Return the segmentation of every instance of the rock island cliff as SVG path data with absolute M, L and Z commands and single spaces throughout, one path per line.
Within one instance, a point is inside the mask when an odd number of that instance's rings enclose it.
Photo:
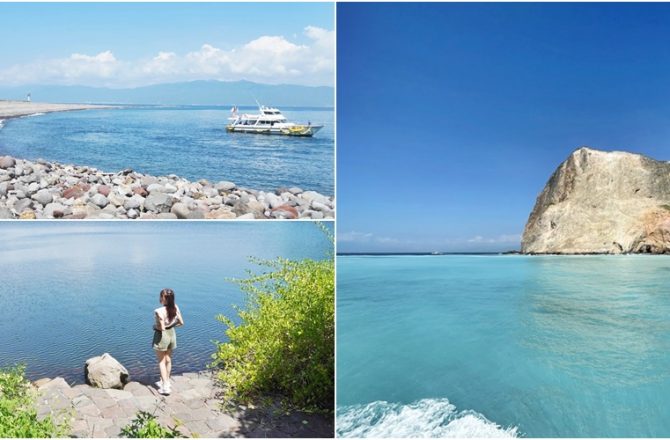
M 670 253 L 670 162 L 658 161 L 641 155 L 618 151 L 608 152 L 582 147 L 573 152 L 555 171 L 538 197 L 523 232 L 521 247 L 522 254 L 609 254 L 632 253 Z

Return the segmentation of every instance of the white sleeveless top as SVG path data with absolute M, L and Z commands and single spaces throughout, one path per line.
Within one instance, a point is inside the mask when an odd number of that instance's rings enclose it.
M 163 306 L 156 309 L 155 308 L 155 313 L 158 315 L 160 320 L 162 321 L 164 328 L 168 328 L 176 324 L 178 319 L 178 314 L 175 314 L 174 318 L 171 320 L 168 319 L 168 315 L 167 310 L 165 306 Z M 177 310 L 178 312 L 178 307 Z

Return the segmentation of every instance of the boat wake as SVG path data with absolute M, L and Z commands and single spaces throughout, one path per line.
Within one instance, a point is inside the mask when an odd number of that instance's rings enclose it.
M 455 406 L 446 399 L 423 399 L 407 405 L 378 401 L 363 405 L 358 405 L 338 407 L 336 428 L 338 437 L 375 437 L 379 438 L 424 437 L 440 438 L 444 437 L 477 438 L 511 438 L 519 436 L 517 427 L 504 428 L 490 421 L 480 414 L 474 411 L 457 411 Z

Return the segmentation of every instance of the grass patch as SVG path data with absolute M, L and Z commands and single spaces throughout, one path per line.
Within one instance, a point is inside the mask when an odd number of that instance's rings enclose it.
M 139 411 L 131 422 L 121 430 L 120 437 L 131 438 L 183 438 L 187 437 L 178 430 L 178 425 L 174 427 L 165 427 L 161 425 L 153 414 L 143 411 Z
M 69 425 L 65 423 L 56 423 L 50 415 L 38 421 L 35 401 L 36 393 L 25 376 L 25 365 L 8 368 L 0 369 L 0 438 L 39 438 L 62 437 L 69 435 Z

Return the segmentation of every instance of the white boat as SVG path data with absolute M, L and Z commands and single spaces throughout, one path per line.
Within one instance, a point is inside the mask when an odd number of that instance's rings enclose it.
M 227 132 L 266 134 L 296 136 L 312 136 L 320 130 L 324 125 L 312 125 L 310 121 L 306 124 L 298 124 L 287 120 L 278 109 L 259 105 L 259 114 L 239 114 L 235 106 L 231 111 L 232 117 L 228 118 L 230 122 L 226 127 Z

